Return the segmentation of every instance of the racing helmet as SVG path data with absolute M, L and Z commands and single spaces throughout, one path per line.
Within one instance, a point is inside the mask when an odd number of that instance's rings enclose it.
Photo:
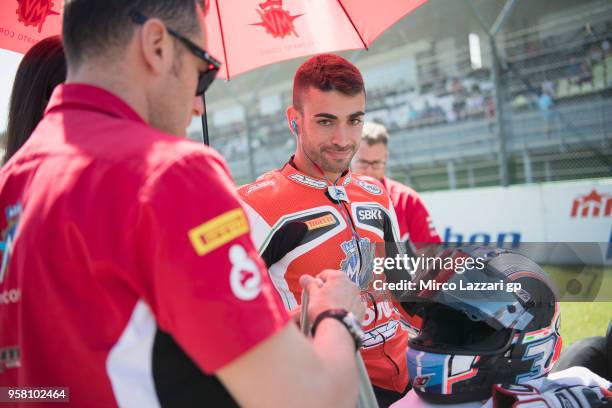
M 473 268 L 463 268 L 461 273 L 455 268 L 429 269 L 416 275 L 414 281 L 446 283 L 445 290 L 423 285 L 411 299 L 411 306 L 422 319 L 421 332 L 410 340 L 407 355 L 409 373 L 412 386 L 419 396 L 430 403 L 453 404 L 490 399 L 493 385 L 499 383 L 519 384 L 548 374 L 559 357 L 562 343 L 559 331 L 560 317 L 556 292 L 551 281 L 537 264 L 521 254 L 510 251 L 483 247 L 465 247 L 445 251 L 446 259 L 462 259 L 480 260 Z

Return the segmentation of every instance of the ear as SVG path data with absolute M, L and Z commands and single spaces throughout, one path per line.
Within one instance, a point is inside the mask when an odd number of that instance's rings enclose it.
M 290 131 L 298 138 L 300 132 L 299 125 L 301 115 L 297 109 L 292 105 L 287 108 L 286 113 L 287 120 Z
M 149 69 L 156 74 L 160 74 L 172 67 L 174 56 L 174 45 L 164 25 L 159 19 L 151 18 L 144 23 L 141 30 L 137 32 L 138 38 L 141 48 L 143 57 Z
M 205 108 L 203 98 L 200 96 L 196 96 L 193 101 L 192 110 L 192 116 L 198 116 L 198 117 L 203 115 Z

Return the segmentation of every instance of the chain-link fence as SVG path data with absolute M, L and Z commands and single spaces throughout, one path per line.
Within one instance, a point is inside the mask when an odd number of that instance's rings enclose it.
M 388 171 L 391 176 L 422 191 L 599 177 L 609 177 L 612 173 L 612 2 L 593 2 L 581 12 L 555 17 L 521 29 L 507 30 L 491 39 L 483 30 L 475 40 L 472 33 L 464 46 L 449 47 L 442 41 L 432 41 L 430 46 L 413 55 L 398 57 L 398 61 L 381 63 L 386 69 L 380 75 L 393 76 L 394 65 L 412 74 L 384 86 L 368 85 L 368 73 L 364 71 L 367 89 L 367 118 L 385 124 L 391 133 Z M 266 104 L 258 103 L 245 104 L 234 122 L 210 127 L 210 142 L 224 155 L 238 184 L 249 182 L 264 172 L 283 164 L 295 149 L 295 141 L 287 127 L 284 110 L 291 102 L 291 89 L 285 89 Z M 369 57 L 365 52 L 353 60 L 358 64 Z

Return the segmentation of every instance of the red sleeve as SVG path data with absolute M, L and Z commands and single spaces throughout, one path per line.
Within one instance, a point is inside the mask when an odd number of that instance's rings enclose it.
M 290 319 L 276 295 L 265 267 L 249 238 L 249 224 L 234 192 L 235 187 L 222 160 L 215 155 L 205 155 L 199 152 L 167 168 L 153 183 L 141 199 L 146 205 L 138 224 L 142 226 L 142 233 L 148 235 L 147 248 L 139 248 L 147 253 L 152 279 L 147 301 L 150 305 L 162 330 L 171 334 L 175 340 L 204 372 L 213 373 L 281 329 Z
M 414 243 L 440 243 L 441 239 L 434 226 L 429 213 L 426 208 L 424 203 L 420 196 L 416 192 L 412 191 L 407 200 L 407 213 L 408 231 L 410 236 L 410 240 Z

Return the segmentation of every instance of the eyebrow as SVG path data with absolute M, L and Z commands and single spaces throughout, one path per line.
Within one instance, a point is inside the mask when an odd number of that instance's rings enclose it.
M 335 115 L 327 113 L 319 113 L 312 116 L 314 117 L 318 117 L 330 119 L 335 120 L 339 118 Z M 351 119 L 365 115 L 365 113 L 361 111 L 359 111 L 353 113 L 349 115 L 350 120 Z

